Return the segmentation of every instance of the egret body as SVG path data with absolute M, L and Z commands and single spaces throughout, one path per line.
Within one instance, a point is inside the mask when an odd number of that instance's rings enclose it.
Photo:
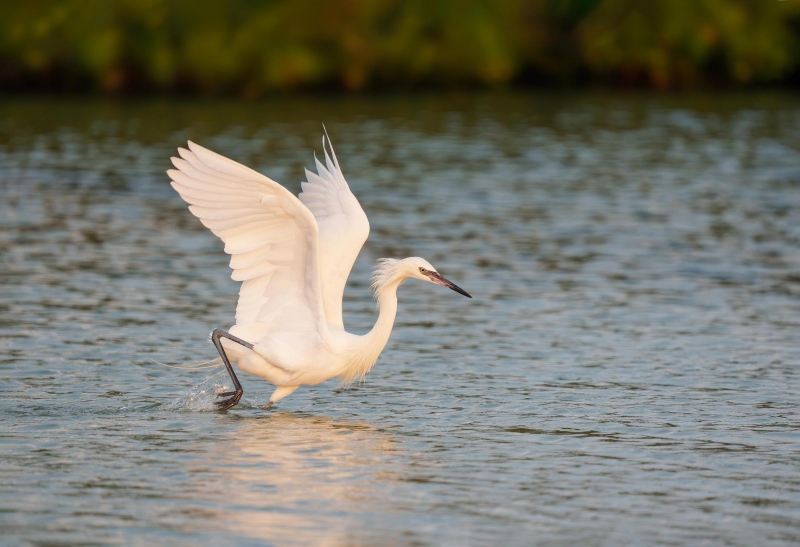
M 176 169 L 168 171 L 174 188 L 189 205 L 189 210 L 225 244 L 225 252 L 231 255 L 232 279 L 242 282 L 236 312 L 236 324 L 227 331 L 216 329 L 211 335 L 236 389 L 223 394 L 217 405 L 222 411 L 237 404 L 243 391 L 232 366 L 264 379 L 277 386 L 266 407 L 294 392 L 300 385 L 314 385 L 338 376 L 348 383 L 367 374 L 388 342 L 397 311 L 397 289 L 406 279 L 414 278 L 442 285 L 471 298 L 470 294 L 441 276 L 427 261 L 418 257 L 379 260 L 371 282 L 379 308 L 379 316 L 372 330 L 363 336 L 345 332 L 342 315 L 342 300 L 345 284 L 356 258 L 369 233 L 369 221 L 344 178 L 331 144 L 329 156 L 324 137 L 325 165 L 315 158 L 318 174 L 307 171 L 299 198 L 266 176 L 189 141 L 189 149 L 179 148 L 179 158 L 171 158 Z

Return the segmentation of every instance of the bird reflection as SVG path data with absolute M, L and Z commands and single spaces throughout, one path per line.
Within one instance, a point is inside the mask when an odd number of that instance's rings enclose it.
M 209 461 L 203 461 L 202 475 L 215 477 L 206 493 L 219 502 L 219 512 L 204 510 L 204 519 L 211 517 L 238 534 L 280 543 L 312 541 L 316 543 L 323 537 L 335 543 L 345 542 L 370 513 L 384 512 L 383 507 L 392 504 L 391 491 L 398 483 L 399 470 L 396 445 L 390 434 L 365 424 L 342 423 L 328 417 L 298 415 L 293 413 L 275 412 L 261 417 L 219 418 L 225 422 L 220 438 L 213 443 L 202 443 Z

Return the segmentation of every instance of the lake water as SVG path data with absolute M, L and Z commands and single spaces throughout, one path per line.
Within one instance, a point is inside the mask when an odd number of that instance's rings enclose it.
M 254 103 L 192 100 L 104 101 L 7 98 L 0 100 L 0 544 L 476 545 L 796 545 L 800 540 L 800 98 L 786 94 L 663 95 L 510 93 L 495 95 L 279 98 Z M 241 404 L 227 413 L 211 412 L 214 390 L 229 381 L 220 369 L 192 371 L 164 368 L 151 360 L 183 365 L 216 357 L 208 332 L 232 325 L 238 290 L 219 242 L 189 212 L 168 183 L 169 158 L 188 138 L 257 169 L 296 191 L 319 143 L 325 122 L 347 178 L 373 228 L 345 294 L 345 324 L 351 332 L 365 333 L 377 316 L 367 280 L 377 257 L 422 256 L 475 297 L 473 301 L 434 285 L 410 281 L 399 290 L 400 309 L 392 338 L 366 382 L 342 390 L 336 381 L 297 391 L 268 412 L 261 409 L 273 386 L 241 373 L 245 394 Z

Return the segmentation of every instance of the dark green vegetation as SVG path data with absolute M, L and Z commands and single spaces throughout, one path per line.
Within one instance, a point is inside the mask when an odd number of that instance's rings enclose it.
M 704 85 L 745 85 L 796 81 L 800 64 L 800 2 L 793 0 L 441 0 L 257 1 L 199 2 L 195 0 L 29 0 L 0 3 L 0 85 L 6 90 L 61 90 L 119 92 L 149 90 L 188 91 L 256 97 L 268 92 L 307 88 L 388 89 L 422 86 L 494 86 L 518 83 L 569 84 L 595 83 L 677 88 Z

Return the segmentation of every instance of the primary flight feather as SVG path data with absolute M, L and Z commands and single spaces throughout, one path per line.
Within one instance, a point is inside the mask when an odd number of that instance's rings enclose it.
M 232 366 L 265 379 L 276 386 L 266 408 L 304 385 L 314 385 L 337 376 L 348 382 L 367 374 L 389 339 L 397 308 L 396 290 L 405 279 L 412 277 L 443 285 L 469 297 L 468 293 L 441 276 L 427 261 L 418 257 L 380 260 L 373 276 L 373 289 L 379 305 L 379 317 L 373 329 L 362 337 L 344 331 L 341 302 L 345 284 L 357 256 L 369 233 L 369 221 L 355 196 L 350 191 L 330 142 L 323 137 L 324 165 L 315 157 L 317 174 L 307 171 L 299 198 L 268 177 L 189 141 L 189 149 L 178 148 L 180 157 L 171 159 L 176 169 L 168 170 L 172 186 L 189 205 L 189 211 L 225 243 L 225 252 L 231 256 L 232 279 L 242 282 L 236 312 L 236 324 L 227 331 L 216 329 L 211 337 L 233 381 L 234 391 L 224 393 L 217 405 L 222 411 L 237 404 L 243 391 Z

